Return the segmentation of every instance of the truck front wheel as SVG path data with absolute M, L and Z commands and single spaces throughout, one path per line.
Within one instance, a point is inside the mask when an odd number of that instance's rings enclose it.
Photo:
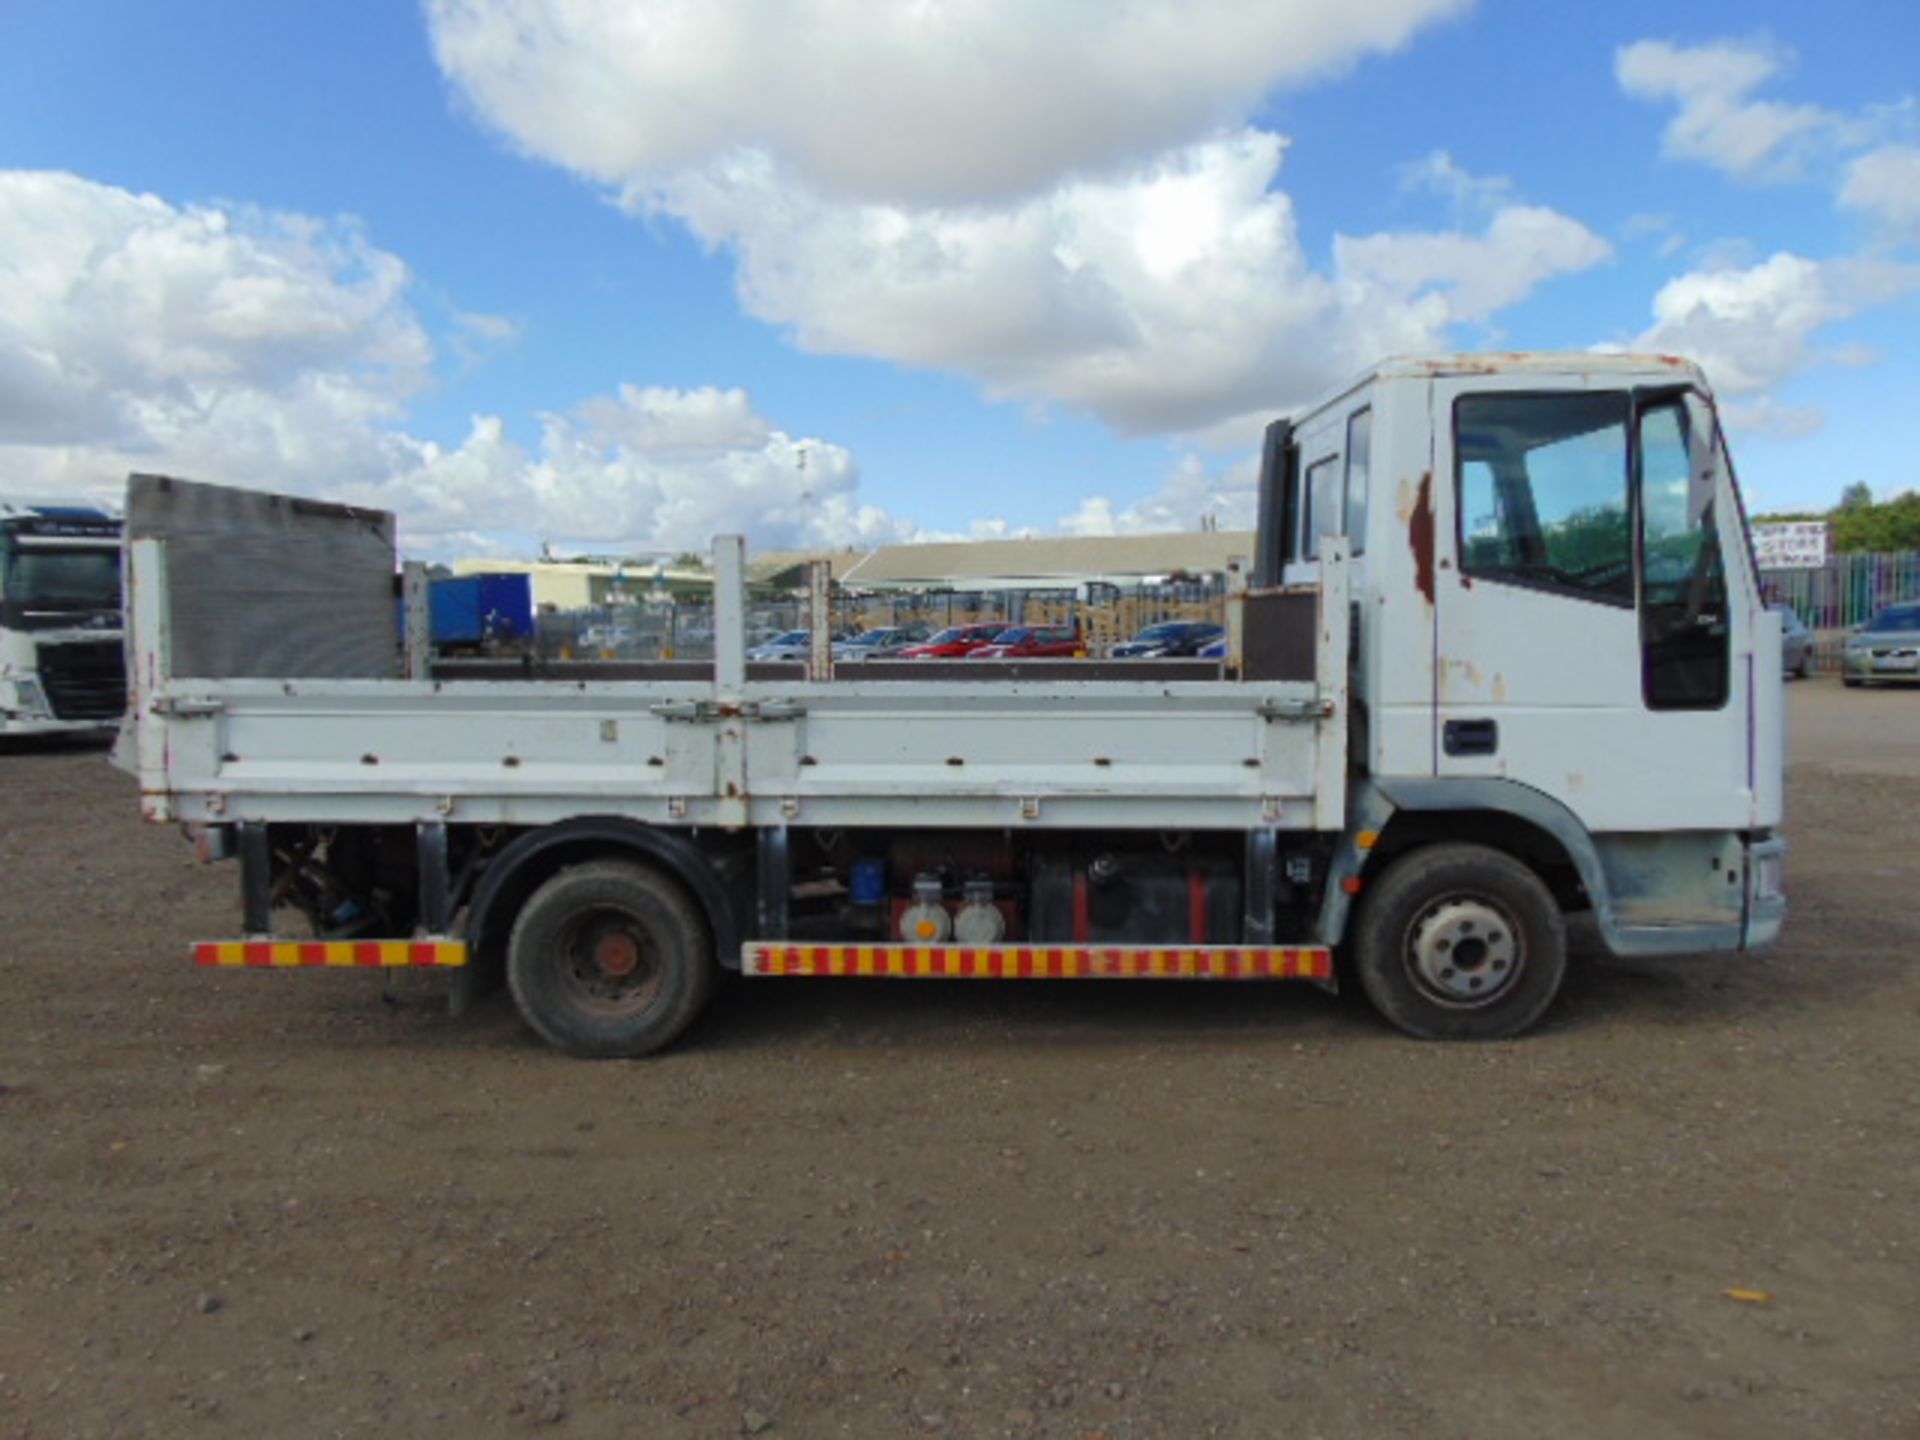
M 1523 1033 L 1545 1013 L 1560 989 L 1567 965 L 1565 927 L 1554 898 L 1534 872 L 1510 856 L 1482 845 L 1447 843 L 1416 849 L 1394 860 L 1363 896 L 1353 933 L 1353 963 L 1363 988 L 1376 1011 L 1402 1031 L 1423 1039 L 1500 1039 Z
M 654 870 L 624 860 L 600 860 L 563 869 L 534 892 L 517 916 L 508 944 L 507 976 L 517 1007 L 529 1026 L 558 1049 L 583 1058 L 635 1058 L 665 1047 L 690 1024 L 713 992 L 716 966 L 709 929 L 696 904 L 680 886 Z

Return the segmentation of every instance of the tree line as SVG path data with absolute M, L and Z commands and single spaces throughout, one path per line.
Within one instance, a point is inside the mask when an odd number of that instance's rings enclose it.
M 1825 521 L 1829 525 L 1830 545 L 1835 553 L 1866 553 L 1920 550 L 1920 492 L 1909 491 L 1885 501 L 1874 501 L 1870 488 L 1863 482 L 1857 482 L 1844 489 L 1838 504 L 1826 513 L 1800 512 L 1753 516 L 1755 524 L 1797 521 Z

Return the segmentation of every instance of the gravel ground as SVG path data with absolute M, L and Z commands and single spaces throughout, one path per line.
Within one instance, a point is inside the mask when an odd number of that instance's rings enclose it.
M 1920 975 L 1920 914 L 1895 904 L 1920 877 L 1908 827 L 1920 807 L 1920 693 L 1848 691 L 1828 679 L 1791 687 L 1790 928 L 1772 955 L 1581 965 L 1548 1025 L 1519 1043 L 1456 1048 L 1410 1043 L 1313 988 L 736 982 L 673 1053 L 634 1065 L 573 1063 L 538 1046 L 500 1002 L 452 1021 L 422 976 L 385 998 L 375 975 L 195 971 L 185 942 L 231 934 L 238 912 L 232 867 L 199 868 L 178 836 L 138 823 L 132 786 L 94 751 L 19 747 L 0 756 L 7 1004 L 0 1011 L 0 1435 L 367 1435 L 1199 1437 L 1887 1436 L 1920 1434 Z

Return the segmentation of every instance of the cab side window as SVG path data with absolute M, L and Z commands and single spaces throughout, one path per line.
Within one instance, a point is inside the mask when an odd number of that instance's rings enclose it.
M 1302 518 L 1303 559 L 1311 561 L 1319 559 L 1321 538 L 1328 535 L 1341 535 L 1344 522 L 1338 456 L 1327 456 L 1308 466 L 1303 487 L 1306 498 L 1306 508 Z
M 1676 401 L 1651 405 L 1639 414 L 1637 453 L 1640 485 L 1641 613 L 1644 697 L 1651 709 L 1715 709 L 1725 703 L 1728 693 L 1730 660 L 1726 582 L 1715 517 L 1713 466 L 1696 462 L 1696 445 L 1709 437 L 1690 437 L 1687 410 Z M 1701 442 L 1700 453 L 1715 453 Z
M 1628 455 L 1629 397 L 1624 393 L 1538 395 L 1496 394 L 1461 397 L 1455 405 L 1455 476 L 1461 567 L 1467 575 L 1619 606 L 1633 605 L 1633 539 L 1630 526 Z
M 1356 556 L 1364 553 L 1366 532 L 1370 454 L 1371 409 L 1362 409 L 1349 416 L 1347 428 L 1345 492 L 1345 533 L 1351 541 L 1351 553 Z

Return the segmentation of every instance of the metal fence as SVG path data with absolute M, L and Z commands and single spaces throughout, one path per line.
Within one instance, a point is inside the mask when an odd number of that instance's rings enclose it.
M 1093 585 L 1072 589 L 897 592 L 832 596 L 832 630 L 839 637 L 878 627 L 910 627 L 930 634 L 950 625 L 1002 622 L 1009 626 L 1077 624 L 1087 639 L 1089 654 L 1099 655 L 1149 625 L 1170 620 L 1220 622 L 1224 608 L 1224 584 L 1217 576 L 1129 586 Z M 1768 603 L 1788 605 L 1817 636 L 1816 661 L 1825 668 L 1837 662 L 1842 632 L 1867 620 L 1883 605 L 1920 598 L 1920 551 L 1895 553 L 1835 555 L 1820 569 L 1762 569 L 1761 588 Z M 541 614 L 536 651 L 546 658 L 646 660 L 712 658 L 713 648 L 712 610 L 705 602 L 623 605 L 611 609 Z M 804 603 L 796 598 L 751 600 L 747 614 L 750 645 L 805 627 Z
M 1815 634 L 1816 666 L 1824 669 L 1837 668 L 1844 631 L 1867 621 L 1883 606 L 1920 597 L 1920 551 L 1889 553 L 1834 554 L 1822 568 L 1760 571 L 1762 593 L 1768 602 L 1788 605 Z
M 1809 628 L 1820 630 L 1846 629 L 1864 622 L 1883 606 L 1920 597 L 1920 551 L 1882 554 L 1864 553 L 1832 556 L 1823 568 L 1761 571 L 1762 591 L 1769 603 L 1783 603 L 1791 607 Z
M 1172 619 L 1220 623 L 1224 612 L 1224 581 L 1213 577 L 1125 587 L 1099 584 L 1080 588 L 979 591 L 894 592 L 831 597 L 832 629 L 835 636 L 849 636 L 872 628 L 903 627 L 930 634 L 952 625 L 1001 622 L 1007 626 L 1075 624 L 1087 638 L 1089 652 L 1098 655 L 1147 626 Z M 537 651 L 546 658 L 644 660 L 712 658 L 713 612 L 705 602 L 626 605 L 607 610 L 540 615 Z M 804 602 L 796 597 L 749 602 L 747 630 L 751 646 L 806 625 Z

